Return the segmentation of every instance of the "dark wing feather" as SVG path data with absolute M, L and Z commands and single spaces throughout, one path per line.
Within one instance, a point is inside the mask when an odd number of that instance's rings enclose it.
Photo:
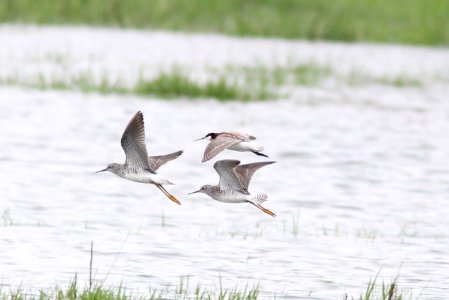
M 257 170 L 266 165 L 274 163 L 274 161 L 271 161 L 267 162 L 262 162 L 246 164 L 240 165 L 235 168 L 235 172 L 237 176 L 238 177 L 243 189 L 247 192 L 249 192 L 248 189 L 249 184 L 253 175 Z
M 228 191 L 235 191 L 243 193 L 248 194 L 243 188 L 239 178 L 236 174 L 235 169 L 241 162 L 237 160 L 221 160 L 214 163 L 214 167 L 220 177 L 219 184 L 220 189 Z
M 231 137 L 223 136 L 219 135 L 221 136 L 218 136 L 214 139 L 210 141 L 205 150 L 203 157 L 202 162 L 205 162 L 211 159 L 217 155 L 217 154 L 235 144 L 241 141 L 241 140 Z
M 148 161 L 150 169 L 154 172 L 156 172 L 160 166 L 161 166 L 169 161 L 173 160 L 179 157 L 183 152 L 182 150 L 176 152 L 164 155 L 158 156 L 152 156 L 148 157 Z
M 143 115 L 142 112 L 138 111 L 131 120 L 127 126 L 122 136 L 121 141 L 121 145 L 126 155 L 126 159 L 125 164 L 130 167 L 136 169 L 149 169 L 148 158 L 145 142 L 145 135 Z

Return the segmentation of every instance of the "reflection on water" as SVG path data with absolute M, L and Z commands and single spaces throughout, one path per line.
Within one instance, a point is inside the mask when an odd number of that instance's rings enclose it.
M 77 272 L 81 281 L 88 277 L 90 241 L 94 241 L 95 278 L 110 283 L 124 282 L 129 288 L 176 284 L 180 275 L 190 275 L 190 281 L 213 285 L 221 275 L 224 286 L 260 282 L 262 294 L 288 298 L 310 295 L 317 298 L 339 298 L 346 292 L 356 296 L 381 269 L 381 279 L 389 281 L 399 273 L 399 287 L 432 299 L 445 298 L 449 284 L 447 273 L 449 172 L 448 105 L 443 99 L 421 93 L 420 110 L 414 110 L 389 102 L 386 109 L 349 99 L 347 103 L 336 103 L 322 99 L 312 106 L 300 99 L 254 104 L 221 104 L 214 102 L 159 101 L 117 96 L 105 96 L 49 92 L 35 92 L 4 88 L 0 92 L 1 163 L 2 169 L 0 213 L 5 212 L 1 225 L 0 252 L 1 275 L 4 284 L 40 287 L 64 284 Z M 239 130 L 256 135 L 266 148 L 266 154 L 278 162 L 257 172 L 251 186 L 253 192 L 268 192 L 269 200 L 265 205 L 279 215 L 273 219 L 249 205 L 221 204 L 201 195 L 185 195 L 206 183 L 216 184 L 219 178 L 212 167 L 213 162 L 200 164 L 205 143 L 192 141 L 208 132 L 216 130 Z M 167 188 L 183 202 L 182 207 L 170 203 L 156 188 L 123 180 L 110 174 L 93 174 L 108 162 L 125 160 L 118 140 L 130 117 L 139 109 L 145 113 L 149 154 L 160 154 L 184 148 L 184 156 L 162 167 L 159 171 L 177 184 Z M 236 158 L 246 163 L 265 159 L 251 154 L 226 151 L 217 158 Z

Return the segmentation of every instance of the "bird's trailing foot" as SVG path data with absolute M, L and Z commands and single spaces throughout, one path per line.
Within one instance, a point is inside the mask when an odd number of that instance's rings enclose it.
M 273 217 L 276 217 L 276 214 L 270 210 L 265 208 L 261 206 L 259 208 L 264 212 L 269 215 Z
M 172 195 L 161 185 L 156 185 L 164 194 L 169 199 L 179 205 L 181 205 L 181 203 L 177 198 Z
M 181 203 L 177 198 L 170 194 L 168 194 L 167 197 L 172 201 L 179 205 L 181 205 Z
M 257 204 L 253 202 L 248 202 L 252 204 L 253 204 L 253 205 L 261 210 L 265 213 L 273 217 L 276 217 L 277 215 L 275 213 L 268 209 L 263 207 L 259 204 Z

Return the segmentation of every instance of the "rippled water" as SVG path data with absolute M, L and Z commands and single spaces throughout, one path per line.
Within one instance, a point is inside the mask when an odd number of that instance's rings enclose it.
M 324 298 L 341 299 L 346 292 L 356 297 L 379 271 L 380 280 L 389 282 L 397 275 L 400 289 L 425 299 L 446 299 L 449 292 L 449 138 L 449 118 L 448 85 L 433 87 L 399 88 L 379 86 L 298 89 L 290 99 L 263 103 L 220 103 L 213 101 L 163 101 L 126 96 L 106 96 L 52 91 L 42 92 L 6 87 L 0 88 L 0 158 L 1 166 L 0 222 L 0 277 L 4 285 L 40 288 L 66 283 L 77 273 L 81 282 L 88 277 L 90 242 L 94 240 L 94 267 L 96 280 L 112 284 L 123 282 L 127 287 L 144 291 L 149 287 L 177 284 L 181 275 L 190 275 L 190 281 L 213 287 L 217 285 L 220 275 L 225 287 L 259 283 L 263 296 Z M 200 164 L 205 142 L 192 142 L 209 131 L 238 130 L 256 135 L 276 164 L 265 167 L 256 173 L 250 187 L 251 192 L 266 192 L 270 195 L 266 206 L 278 214 L 278 218 L 273 219 L 249 205 L 235 205 L 216 202 L 203 195 L 185 195 L 206 183 L 214 184 L 219 181 L 211 162 Z M 124 156 L 119 141 L 125 125 L 137 110 L 142 110 L 145 116 L 149 154 L 163 154 L 182 149 L 186 152 L 177 160 L 162 167 L 159 172 L 177 184 L 167 188 L 183 202 L 182 207 L 172 204 L 154 187 L 126 181 L 111 174 L 93 174 L 110 162 L 123 162 Z M 227 151 L 217 158 L 236 158 L 246 163 L 265 159 L 251 154 Z

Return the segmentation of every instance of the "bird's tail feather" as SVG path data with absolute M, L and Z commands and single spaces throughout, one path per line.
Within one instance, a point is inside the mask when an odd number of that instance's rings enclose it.
M 163 178 L 162 177 L 159 181 L 159 184 L 164 185 L 174 185 L 174 183 L 173 183 L 167 179 Z
M 265 154 L 260 152 L 251 150 L 251 152 L 252 152 L 257 155 L 260 156 L 268 157 L 269 156 Z
M 268 198 L 267 194 L 263 193 L 261 193 L 256 195 L 250 200 L 253 202 L 257 204 L 261 204 L 265 202 Z

